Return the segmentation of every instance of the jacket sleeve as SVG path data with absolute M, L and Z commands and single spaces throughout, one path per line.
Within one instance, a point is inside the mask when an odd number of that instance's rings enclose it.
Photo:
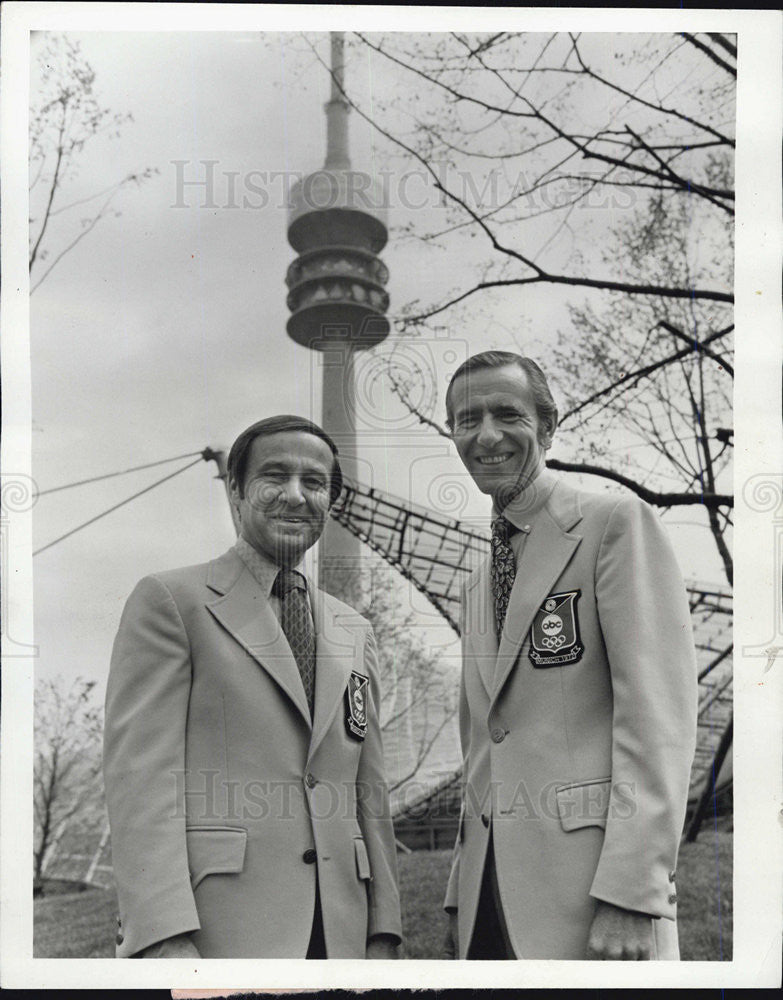
M 697 703 L 697 672 L 688 601 L 674 553 L 657 513 L 634 496 L 620 500 L 608 520 L 596 562 L 596 600 L 611 676 L 613 696 L 612 785 L 603 846 L 591 889 L 592 897 L 629 909 L 672 919 L 676 916 L 674 882 L 677 854 L 686 810 L 690 772 L 695 748 Z
M 365 645 L 365 666 L 369 680 L 370 693 L 367 716 L 367 733 L 363 743 L 357 776 L 358 796 L 358 819 L 366 844 L 373 876 L 369 886 L 368 939 L 375 934 L 391 934 L 401 940 L 402 934 L 395 837 L 391 815 L 388 788 L 385 775 L 379 713 L 381 695 L 377 651 L 374 633 L 369 629 Z
M 443 907 L 448 912 L 458 912 L 458 897 L 460 858 L 465 808 L 464 786 L 469 773 L 470 717 L 465 682 L 465 609 L 466 593 L 463 585 L 460 605 L 461 609 L 460 630 L 462 638 L 462 647 L 459 701 L 458 705 L 461 751 L 463 759 L 462 767 L 463 794 L 457 835 L 453 852 L 452 862 Z
M 118 957 L 128 957 L 164 938 L 200 928 L 189 876 L 185 827 L 184 786 L 186 720 L 191 681 L 191 663 L 188 639 L 179 612 L 166 586 L 154 577 L 147 577 L 138 584 L 125 606 L 114 645 L 107 688 L 104 740 L 104 777 L 121 924 L 117 952 Z

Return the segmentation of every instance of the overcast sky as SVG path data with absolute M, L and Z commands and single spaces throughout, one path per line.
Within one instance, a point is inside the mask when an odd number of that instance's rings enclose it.
M 96 73 L 95 90 L 104 106 L 134 114 L 118 138 L 90 142 L 62 193 L 64 203 L 87 197 L 128 173 L 154 167 L 160 172 L 138 188 L 130 186 L 115 199 L 116 210 L 58 264 L 31 298 L 33 474 L 41 490 L 202 449 L 230 445 L 237 433 L 254 420 L 282 411 L 319 417 L 319 358 L 287 338 L 284 277 L 295 254 L 286 241 L 285 175 L 317 169 L 324 161 L 328 78 L 305 38 L 292 34 L 230 33 L 93 33 L 73 34 Z M 39 555 L 34 560 L 36 641 L 41 675 L 84 675 L 103 685 L 122 604 L 139 577 L 153 571 L 203 561 L 222 553 L 234 539 L 228 508 L 212 463 L 203 462 Z M 398 240 L 394 231 L 408 224 L 434 224 L 442 207 L 411 164 L 354 114 L 351 119 L 351 160 L 356 168 L 393 171 L 390 241 L 382 255 L 390 271 L 391 313 L 415 297 L 430 302 L 474 275 L 466 259 Z M 410 424 L 387 387 L 364 372 L 360 387 L 365 424 L 362 455 L 367 481 L 428 507 L 443 501 L 443 483 L 465 474 L 449 443 Z M 585 291 L 558 291 L 545 287 L 487 300 L 431 343 L 419 343 L 440 382 L 465 356 L 487 348 L 521 348 L 538 358 L 568 322 L 566 302 L 585 302 Z M 173 464 L 41 497 L 34 512 L 34 549 L 43 545 L 178 467 Z M 700 512 L 678 509 L 666 516 L 685 576 L 720 582 L 724 577 L 710 536 Z M 386 62 L 350 57 L 346 82 L 361 104 L 398 86 Z M 76 230 L 87 204 L 52 219 L 50 258 Z M 464 506 L 446 512 L 466 518 L 486 518 L 487 502 L 470 486 Z M 47 38 L 39 32 L 31 42 L 31 99 L 37 96 L 36 54 Z M 205 161 L 214 161 L 212 187 L 178 186 L 178 179 L 205 180 Z M 456 652 L 450 631 L 435 627 L 432 640 Z M 571 245 L 554 243 L 548 253 L 554 262 L 570 253 Z M 328 58 L 328 35 L 309 35 L 324 59 Z M 534 235 L 541 246 L 551 235 L 546 218 Z M 594 43 L 611 57 L 611 35 Z M 257 186 L 243 206 L 249 176 Z M 586 488 L 605 488 L 594 478 Z M 442 402 L 433 415 L 443 420 Z

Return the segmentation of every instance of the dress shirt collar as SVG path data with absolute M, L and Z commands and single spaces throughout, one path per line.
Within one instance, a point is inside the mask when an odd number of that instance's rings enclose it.
M 557 481 L 557 475 L 545 467 L 530 484 L 510 501 L 502 511 L 498 511 L 493 504 L 492 519 L 496 519 L 501 514 L 517 529 L 527 533 L 530 529 L 530 521 L 543 507 L 549 499 Z
M 274 581 L 281 567 L 278 566 L 257 550 L 240 535 L 233 547 L 263 591 L 264 596 L 268 598 L 271 594 Z M 295 569 L 302 574 L 309 585 L 302 563 L 300 563 Z

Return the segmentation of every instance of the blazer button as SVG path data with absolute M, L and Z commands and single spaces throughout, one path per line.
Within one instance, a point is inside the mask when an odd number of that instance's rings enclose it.
M 505 732 L 502 728 L 498 727 L 491 730 L 491 738 L 494 743 L 498 744 L 502 742 L 505 738 Z
M 316 850 L 312 849 L 308 849 L 303 853 L 302 860 L 307 864 L 312 864 L 316 862 L 317 858 L 317 854 Z
M 118 932 L 115 938 L 115 941 L 117 945 L 121 945 L 123 943 L 124 939 L 124 935 L 120 932 Z
M 676 871 L 673 870 L 669 872 L 668 878 L 670 883 L 674 883 L 676 876 Z
M 673 905 L 677 902 L 677 897 L 676 893 L 671 893 L 668 898 L 668 902 Z
M 490 824 L 490 818 L 488 815 L 482 814 L 481 819 L 483 824 L 485 828 L 488 828 Z
M 305 783 L 308 788 L 312 789 L 317 784 L 317 780 L 312 773 L 308 772 L 305 777 Z

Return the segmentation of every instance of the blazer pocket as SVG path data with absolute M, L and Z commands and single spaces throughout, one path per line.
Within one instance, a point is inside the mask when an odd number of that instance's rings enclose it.
M 557 787 L 555 791 L 560 822 L 562 829 L 567 832 L 585 827 L 594 826 L 605 828 L 611 790 L 611 778 L 590 780 Z
M 244 828 L 215 826 L 186 828 L 186 833 L 189 868 L 193 890 L 206 876 L 214 874 L 235 874 L 243 871 L 248 832 Z
M 354 843 L 357 872 L 358 878 L 362 880 L 372 880 L 370 864 L 365 842 L 363 838 L 359 837 L 354 837 Z

